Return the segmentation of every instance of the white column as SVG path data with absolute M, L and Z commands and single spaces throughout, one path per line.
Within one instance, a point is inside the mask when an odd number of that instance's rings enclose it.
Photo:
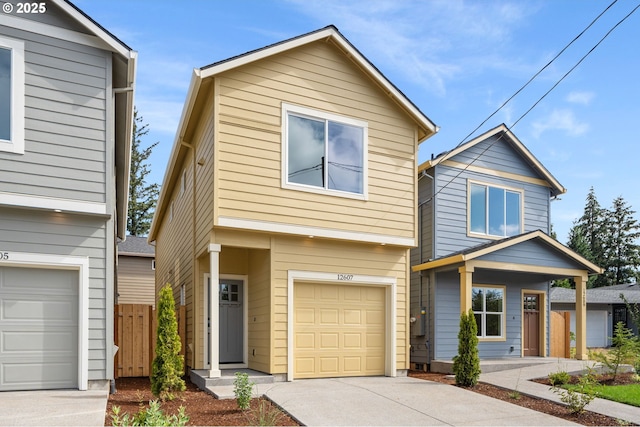
M 210 318 L 210 327 L 209 352 L 210 363 L 209 378 L 217 378 L 221 377 L 221 372 L 219 368 L 219 257 L 221 249 L 221 245 L 217 244 L 209 244 L 210 262 L 210 278 L 211 282 L 209 296 Z

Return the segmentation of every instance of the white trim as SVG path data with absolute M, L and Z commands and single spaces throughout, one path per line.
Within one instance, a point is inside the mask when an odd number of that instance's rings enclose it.
M 25 75 L 24 52 L 24 42 L 19 40 L 4 37 L 0 37 L 0 48 L 7 48 L 11 53 L 11 64 L 10 113 L 10 128 L 11 132 L 8 140 L 0 139 L 0 151 L 18 154 L 24 154 L 25 143 L 24 139 L 25 117 Z
M 218 218 L 218 225 L 222 227 L 236 228 L 250 230 L 278 233 L 329 238 L 369 243 L 386 244 L 410 247 L 416 246 L 414 238 L 408 238 L 369 233 L 357 232 L 291 224 L 286 224 L 268 221 L 238 218 L 222 216 Z
M 78 388 L 81 390 L 88 390 L 88 369 L 89 339 L 88 341 L 89 329 L 89 261 L 88 257 L 28 253 L 12 252 L 6 252 L 7 260 L 0 256 L 0 266 L 18 266 L 23 267 L 28 266 L 34 268 L 52 268 L 70 270 L 77 270 L 79 275 L 79 294 L 78 292 L 79 305 L 78 316 Z
M 65 212 L 69 212 L 108 216 L 107 207 L 106 203 L 93 202 L 77 200 L 50 197 L 3 192 L 0 192 L 0 205 L 39 209 L 54 210 L 59 210 Z
M 310 192 L 320 194 L 363 200 L 368 200 L 368 123 L 365 121 L 332 113 L 286 103 L 283 102 L 281 106 L 281 124 L 282 128 L 281 155 L 281 186 L 286 189 Z M 302 116 L 320 121 L 341 123 L 362 129 L 362 193 L 353 192 L 338 190 L 322 187 L 291 182 L 289 182 L 288 157 L 289 152 L 288 143 L 288 131 L 289 125 L 288 119 L 290 113 L 295 115 Z M 329 150 L 328 142 L 325 147 L 325 150 Z
M 293 371 L 294 359 L 293 349 L 294 317 L 294 286 L 296 282 L 324 282 L 339 285 L 357 285 L 382 286 L 386 287 L 385 298 L 386 302 L 385 349 L 385 376 L 396 377 L 396 335 L 397 277 L 358 275 L 345 275 L 341 272 L 330 273 L 309 271 L 288 270 L 287 295 L 287 381 L 295 380 Z M 340 280 L 339 277 L 349 276 L 349 280 Z

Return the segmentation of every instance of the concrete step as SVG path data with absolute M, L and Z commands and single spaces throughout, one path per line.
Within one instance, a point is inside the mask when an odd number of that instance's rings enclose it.
M 257 385 L 266 384 L 273 384 L 275 380 L 274 376 L 253 370 L 245 369 L 226 369 L 221 371 L 221 377 L 217 378 L 208 378 L 208 370 L 191 370 L 190 380 L 201 389 L 207 389 L 211 387 L 225 387 L 229 386 L 232 388 L 236 378 L 235 375 L 236 372 L 242 372 L 248 374 L 249 378 L 249 382 Z

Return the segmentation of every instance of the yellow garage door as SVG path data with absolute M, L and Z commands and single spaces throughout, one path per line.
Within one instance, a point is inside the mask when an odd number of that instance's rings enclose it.
M 297 283 L 294 289 L 294 378 L 312 378 L 385 375 L 385 291 L 384 287 L 325 284 L 317 283 Z

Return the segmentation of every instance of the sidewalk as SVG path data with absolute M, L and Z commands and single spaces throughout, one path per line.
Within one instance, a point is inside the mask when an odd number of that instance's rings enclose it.
M 562 403 L 558 395 L 552 392 L 548 386 L 530 381 L 528 380 L 537 378 L 545 378 L 552 372 L 565 371 L 569 373 L 576 373 L 586 370 L 587 366 L 593 365 L 594 361 L 581 361 L 570 359 L 562 359 L 550 358 L 548 363 L 541 363 L 531 366 L 481 374 L 480 381 L 507 389 L 514 390 L 526 395 L 542 398 L 556 402 Z M 640 425 L 640 408 L 615 402 L 600 398 L 596 398 L 584 409 Z

